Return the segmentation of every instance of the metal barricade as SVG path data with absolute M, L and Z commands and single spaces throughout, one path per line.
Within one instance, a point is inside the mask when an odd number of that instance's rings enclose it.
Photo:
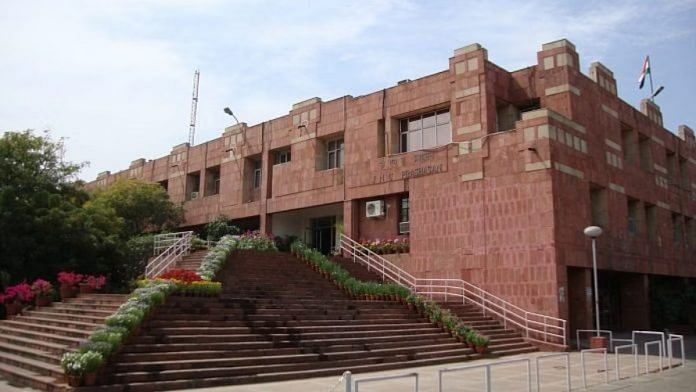
M 385 381 L 408 378 L 414 378 L 413 392 L 419 392 L 419 377 L 418 373 L 414 372 L 412 373 L 400 374 L 396 375 L 376 377 L 372 377 L 359 379 L 354 381 L 354 391 L 359 392 L 359 387 L 361 383 L 365 383 Z M 349 388 L 350 384 L 350 379 L 347 385 L 346 392 L 353 392 Z
M 566 383 L 566 389 L 568 392 L 571 391 L 571 382 L 570 361 L 570 357 L 569 353 L 556 353 L 552 354 L 549 354 L 536 357 L 536 378 L 537 392 L 542 392 L 541 384 L 540 361 L 552 358 L 565 357 L 566 369 L 565 373 Z
M 668 365 L 669 368 L 672 368 L 673 358 L 673 344 L 676 340 L 680 342 L 681 357 L 681 361 L 677 366 L 685 366 L 685 356 L 684 339 L 683 335 L 669 334 L 667 340 Z
M 581 375 L 583 383 L 583 386 L 586 390 L 587 386 L 587 375 L 585 363 L 585 354 L 592 353 L 603 353 L 603 360 L 605 368 L 604 370 L 605 378 L 605 383 L 609 383 L 608 365 L 607 352 L 607 348 L 598 348 L 594 349 L 587 349 L 581 350 L 580 354 L 581 368 Z
M 645 373 L 648 374 L 650 373 L 649 364 L 649 347 L 653 345 L 658 345 L 659 366 L 658 371 L 662 373 L 663 367 L 663 358 L 664 354 L 663 348 L 662 341 L 657 340 L 655 341 L 644 342 L 645 358 Z
M 491 392 L 492 385 L 491 380 L 491 368 L 494 367 L 504 365 L 508 365 L 512 363 L 526 363 L 527 367 L 526 371 L 527 379 L 527 391 L 531 392 L 532 388 L 531 375 L 531 362 L 529 358 L 521 358 L 498 362 L 478 365 L 473 365 L 440 369 L 438 371 L 438 391 L 443 392 L 443 374 L 446 373 L 462 371 L 467 371 L 484 368 L 485 374 L 485 392 Z
M 638 354 L 638 349 L 636 344 L 627 344 L 629 345 L 614 346 L 615 362 L 615 372 L 617 381 L 621 379 L 620 372 L 620 351 L 624 349 L 630 348 L 632 352 L 634 360 L 634 376 L 638 377 L 639 373 Z

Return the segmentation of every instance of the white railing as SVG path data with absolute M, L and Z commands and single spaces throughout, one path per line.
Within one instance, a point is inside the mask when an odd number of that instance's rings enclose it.
M 150 279 L 155 278 L 166 271 L 174 264 L 190 251 L 193 235 L 192 230 L 187 232 L 175 233 L 178 239 L 175 241 L 163 251 L 150 261 L 146 267 L 145 276 Z
M 157 255 L 161 253 L 170 247 L 178 241 L 185 236 L 192 235 L 193 233 L 191 230 L 186 232 L 180 232 L 172 233 L 158 234 L 154 236 L 154 244 L 153 255 Z
M 368 269 L 381 275 L 384 281 L 390 281 L 408 288 L 413 292 L 431 298 L 435 297 L 447 301 L 451 299 L 455 299 L 465 304 L 474 304 L 481 308 L 484 314 L 493 316 L 501 320 L 506 328 L 511 327 L 522 331 L 527 339 L 534 341 L 567 346 L 567 339 L 566 320 L 533 312 L 529 312 L 470 283 L 460 279 L 449 279 L 417 278 L 411 274 L 342 233 L 340 243 L 340 248 L 345 255 L 365 265 Z

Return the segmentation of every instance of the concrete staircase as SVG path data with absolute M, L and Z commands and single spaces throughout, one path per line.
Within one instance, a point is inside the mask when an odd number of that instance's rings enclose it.
M 201 264 L 204 257 L 208 252 L 207 248 L 202 250 L 198 250 L 194 251 L 187 255 L 177 262 L 176 268 L 181 269 L 185 269 L 193 271 L 197 271 Z
M 300 261 L 287 254 L 244 251 L 235 253 L 232 260 L 221 274 L 223 293 L 220 298 L 171 297 L 149 322 L 139 337 L 125 346 L 106 377 L 105 385 L 94 390 L 127 391 L 154 391 L 274 381 L 322 376 L 339 375 L 348 369 L 355 373 L 461 361 L 479 356 L 432 324 L 409 311 L 405 305 L 387 301 L 362 301 L 349 299 L 345 294 Z
M 48 307 L 35 308 L 11 319 L 0 321 L 0 377 L 15 385 L 47 391 L 62 391 L 68 389 L 60 363 L 60 359 L 63 353 L 76 350 L 80 343 L 86 339 L 94 329 L 103 324 L 105 318 L 112 314 L 128 297 L 124 295 L 96 294 L 83 294 L 63 302 L 56 302 Z
M 475 329 L 490 339 L 489 353 L 499 355 L 511 355 L 537 351 L 538 349 L 530 343 L 524 340 L 520 333 L 511 329 L 506 329 L 502 323 L 492 317 L 484 315 L 478 306 L 470 305 L 466 305 L 459 302 L 443 302 L 440 306 L 451 311 L 464 321 L 465 324 Z M 374 270 L 370 271 L 362 264 L 353 262 L 352 259 L 336 256 L 331 259 L 350 272 L 352 276 L 365 281 L 381 281 L 381 275 Z

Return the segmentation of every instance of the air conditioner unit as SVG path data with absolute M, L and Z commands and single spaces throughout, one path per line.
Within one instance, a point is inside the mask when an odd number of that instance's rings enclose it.
M 400 234 L 406 234 L 410 232 L 409 227 L 409 222 L 399 222 L 399 227 L 398 225 L 399 233 Z
M 199 194 L 199 192 L 195 191 L 196 192 L 191 192 L 191 200 L 194 200 L 198 198 Z
M 375 200 L 366 202 L 366 217 L 370 218 L 383 217 L 385 214 L 385 206 L 383 200 Z

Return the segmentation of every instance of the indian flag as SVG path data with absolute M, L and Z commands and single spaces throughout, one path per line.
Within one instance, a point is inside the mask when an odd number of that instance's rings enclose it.
M 642 89 L 643 86 L 645 81 L 646 76 L 651 72 L 650 69 L 650 65 L 649 56 L 646 56 L 645 60 L 644 61 L 640 76 L 638 81 L 639 83 L 639 89 Z

